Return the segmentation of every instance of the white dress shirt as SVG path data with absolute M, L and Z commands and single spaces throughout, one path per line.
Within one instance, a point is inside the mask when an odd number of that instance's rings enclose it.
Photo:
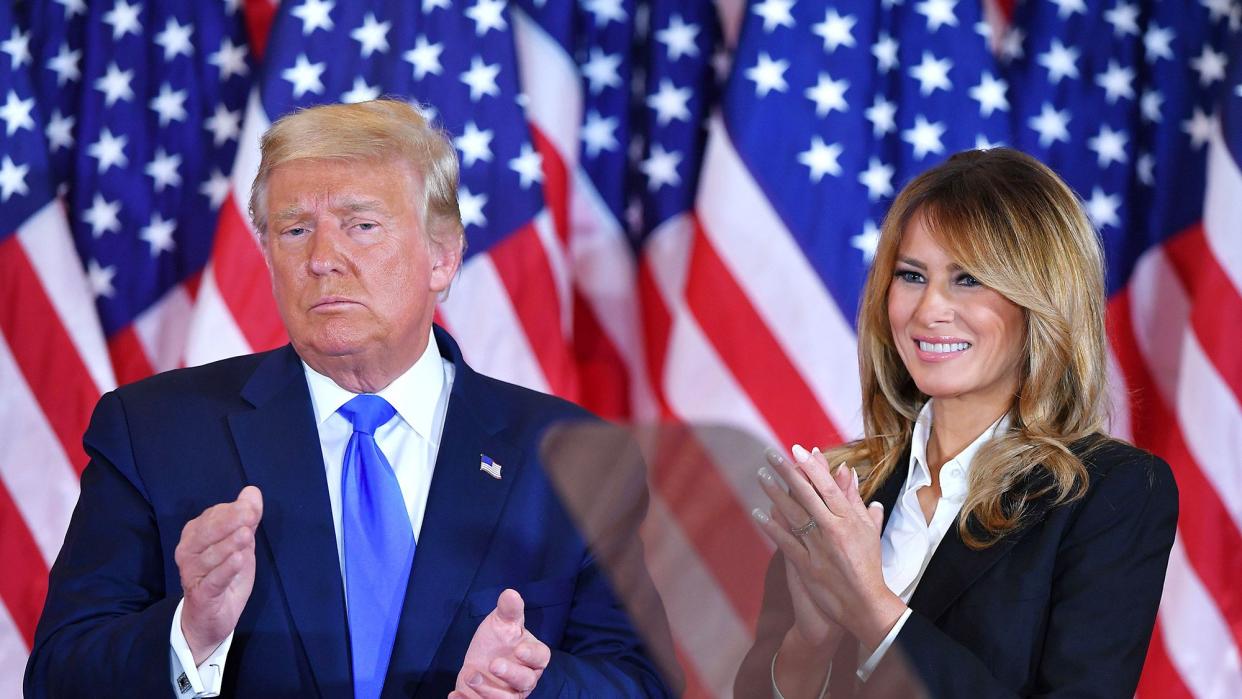
M 374 438 L 394 470 L 416 540 L 420 534 L 434 467 L 443 430 L 455 369 L 452 363 L 440 357 L 433 334 L 424 352 L 413 366 L 377 393 L 395 408 L 397 416 L 375 430 Z M 354 431 L 351 422 L 336 411 L 357 395 L 339 386 L 329 378 L 316 372 L 303 362 L 322 452 L 341 575 L 344 581 L 341 514 L 341 480 L 345 448 Z M 226 657 L 233 638 L 232 632 L 204 662 L 196 667 L 180 626 L 183 600 L 175 611 L 170 634 L 172 682 L 175 694 L 180 697 L 215 697 L 220 693 Z
M 905 481 L 895 503 L 882 536 L 882 567 L 885 583 L 892 592 L 908 603 L 941 541 L 950 528 L 954 527 L 967 493 L 968 476 L 973 459 L 983 444 L 1008 430 L 1009 420 L 1007 414 L 1003 415 L 957 455 L 944 463 L 939 473 L 941 494 L 929 523 L 918 500 L 918 490 L 931 484 L 931 474 L 927 456 L 927 447 L 932 431 L 932 401 L 928 400 L 920 411 L 912 433 L 911 450 Z M 908 607 L 878 647 L 857 670 L 858 677 L 866 681 L 893 643 L 912 612 Z M 773 664 L 773 687 L 775 699 L 784 699 L 775 685 L 775 658 Z

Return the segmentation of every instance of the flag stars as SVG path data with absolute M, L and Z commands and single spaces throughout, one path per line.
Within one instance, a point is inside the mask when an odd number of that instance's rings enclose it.
M 838 160 L 844 148 L 838 143 L 827 144 L 817 135 L 812 138 L 810 148 L 798 154 L 798 161 L 809 168 L 809 176 L 812 182 L 819 183 L 825 174 L 836 176 L 840 175 L 843 170 Z
M 477 37 L 482 37 L 492 30 L 504 31 L 508 25 L 503 15 L 505 0 L 477 0 L 476 4 L 466 9 L 465 13 L 475 24 L 475 32 Z
M 483 211 L 488 199 L 486 194 L 475 194 L 465 187 L 460 187 L 458 195 L 459 208 L 463 225 L 468 226 L 484 227 L 488 223 Z
M 120 201 L 109 202 L 100 194 L 96 192 L 90 207 L 83 212 L 83 221 L 91 227 L 92 236 L 97 239 L 107 232 L 117 232 L 120 228 L 119 214 L 120 210 Z
M 1148 28 L 1143 37 L 1143 41 L 1147 62 L 1154 63 L 1161 58 L 1172 60 L 1174 55 L 1171 44 L 1175 37 L 1174 32 L 1169 28 L 1163 28 L 1153 22 Z
M 916 11 L 925 16 L 928 30 L 932 32 L 936 31 L 943 26 L 958 26 L 958 20 L 955 13 L 955 7 L 958 0 L 924 0 L 916 5 Z
M 362 76 L 356 76 L 350 90 L 342 94 L 340 100 L 341 102 L 351 104 L 377 99 L 381 93 L 379 86 L 370 86 Z
M 85 0 L 55 0 L 56 3 L 61 5 L 64 9 L 64 19 L 68 20 L 79 14 L 85 15 L 87 10 Z
M 1133 69 L 1121 66 L 1116 60 L 1110 59 L 1106 70 L 1096 77 L 1096 84 L 1105 90 L 1105 96 L 1108 103 L 1113 105 L 1119 98 L 1134 99 L 1133 83 L 1135 76 Z
M 469 167 L 479 161 L 490 162 L 493 156 L 491 146 L 494 135 L 492 130 L 480 130 L 474 122 L 470 121 L 466 125 L 462 135 L 454 139 L 454 144 L 462 153 L 464 166 Z
M 764 0 L 753 7 L 752 12 L 762 18 L 764 31 L 770 33 L 779 27 L 793 27 L 795 23 L 791 11 L 795 0 Z
M 614 117 L 602 117 L 598 111 L 592 110 L 587 116 L 581 132 L 581 138 L 588 157 L 596 157 L 601 151 L 616 151 L 619 147 L 619 142 L 616 137 L 615 133 L 619 121 Z
M 171 61 L 179 55 L 191 56 L 193 52 L 193 47 L 191 43 L 191 37 L 193 30 L 192 24 L 181 25 L 175 18 L 169 17 L 164 29 L 154 36 L 155 43 L 163 48 L 165 62 Z
M 874 136 L 878 138 L 888 133 L 895 132 L 896 128 L 896 103 L 889 101 L 882 95 L 877 95 L 871 107 L 865 110 L 865 118 L 872 124 Z
M 474 56 L 472 60 L 470 69 L 461 75 L 461 81 L 470 87 L 470 100 L 477 102 L 485 95 L 492 96 L 499 95 L 500 91 L 496 81 L 501 69 L 500 64 L 487 65 L 480 56 Z
M 920 93 L 924 96 L 931 95 L 936 89 L 951 90 L 952 84 L 947 75 L 952 67 L 951 59 L 937 59 L 929 52 L 924 52 L 921 63 L 910 69 L 910 75 L 920 83 Z
M 1067 47 L 1058 39 L 1053 39 L 1049 50 L 1037 57 L 1037 62 L 1048 70 L 1048 80 L 1053 84 L 1058 84 L 1063 78 L 1067 77 L 1075 79 L 1079 77 L 1079 72 L 1076 62 L 1080 54 L 1078 49 Z
M 519 157 L 509 160 L 509 167 L 518 174 L 521 187 L 528 190 L 532 184 L 543 182 L 542 157 L 529 143 L 523 143 Z
M 326 68 L 326 62 L 311 63 L 305 53 L 298 55 L 294 66 L 287 68 L 281 72 L 281 77 L 292 84 L 293 97 L 297 99 L 308 93 L 321 94 L 324 90 L 324 86 L 321 80 L 321 76 Z
M 421 7 L 423 14 L 428 14 L 437 9 L 449 9 L 451 6 L 451 0 L 422 0 L 422 4 Z
M 30 33 L 23 34 L 16 26 L 11 29 L 10 38 L 0 43 L 0 50 L 9 55 L 11 70 L 15 71 L 22 66 L 31 62 L 31 56 L 29 48 Z
M 611 22 L 623 23 L 627 19 L 627 15 L 622 6 L 622 0 L 585 0 L 584 9 L 592 15 L 596 27 L 604 27 Z
M 848 110 L 848 105 L 844 96 L 849 86 L 849 82 L 845 80 L 833 80 L 829 74 L 820 72 L 817 84 L 804 92 L 805 96 L 816 104 L 816 116 L 824 117 L 834 109 L 843 113 Z
M 682 179 L 676 170 L 683 157 L 678 151 L 667 152 L 662 145 L 657 143 L 653 145 L 652 149 L 649 155 L 639 166 L 646 177 L 648 190 L 654 192 L 664 186 L 678 186 Z
M 946 130 L 946 126 L 940 122 L 928 122 L 922 114 L 916 116 L 915 124 L 912 128 L 902 131 L 902 139 L 911 145 L 915 157 L 922 160 L 929 154 L 939 154 L 943 152 L 944 148 L 941 138 Z
M 186 121 L 187 114 L 184 104 L 187 98 L 186 90 L 173 91 L 168 83 L 164 83 L 161 87 L 158 95 L 152 99 L 148 106 L 157 113 L 159 124 L 162 128 L 172 121 Z
M 330 32 L 334 27 L 334 23 L 330 16 L 335 4 L 332 0 L 307 0 L 290 12 L 302 22 L 303 35 L 308 36 L 316 30 L 321 29 Z
M 879 230 L 873 221 L 869 220 L 864 223 L 864 229 L 862 233 L 850 237 L 850 244 L 854 247 L 862 252 L 865 263 L 870 264 L 874 259 L 879 240 L 880 234 Z
M 1006 63 L 1022 58 L 1025 54 L 1024 48 L 1025 34 L 1020 28 L 1011 26 L 1002 38 L 999 52 L 1002 60 Z
M 359 42 L 362 57 L 367 58 L 374 52 L 387 53 L 389 46 L 387 35 L 391 27 L 391 22 L 378 22 L 373 12 L 368 12 L 364 18 L 362 25 L 352 30 L 350 34 L 351 38 Z
M 1215 52 L 1210 45 L 1205 45 L 1201 53 L 1191 61 L 1192 68 L 1198 73 L 1200 85 L 1206 87 L 1216 81 L 1225 79 L 1227 63 L 1227 56 L 1222 52 Z
M 154 158 L 145 168 L 144 172 L 154 180 L 154 188 L 156 192 L 161 192 L 167 187 L 176 187 L 181 185 L 181 177 L 178 171 L 182 161 L 182 156 L 168 153 L 161 147 L 156 153 Z
M 217 67 L 220 72 L 220 81 L 227 81 L 232 75 L 244 76 L 248 74 L 247 53 L 245 45 L 234 45 L 230 37 L 225 37 L 217 51 L 209 55 L 208 63 Z
M 112 9 L 103 15 L 103 22 L 112 27 L 112 37 L 115 42 L 130 32 L 138 37 L 141 32 L 141 25 L 137 19 L 143 7 L 138 3 L 131 5 L 124 0 L 118 0 Z
M 692 91 L 688 88 L 678 88 L 669 79 L 662 79 L 658 90 L 647 97 L 646 102 L 648 107 L 655 110 L 659 125 L 663 126 L 675 120 L 690 122 L 691 115 L 688 106 Z
M 52 152 L 73 147 L 75 143 L 75 139 L 73 135 L 73 130 L 76 120 L 73 115 L 65 116 L 58 109 L 53 112 L 50 120 L 45 129 L 45 134 Z
M 98 173 L 102 175 L 110 168 L 114 166 L 123 168 L 129 163 L 124 151 L 129 136 L 123 135 L 113 135 L 109 128 L 104 128 L 101 132 L 99 140 L 87 147 L 88 156 L 95 158 L 98 162 L 97 169 Z
M 81 75 L 79 65 L 81 50 L 70 50 L 67 44 L 62 43 L 56 55 L 48 61 L 47 68 L 57 74 L 57 87 L 63 86 L 67 82 L 80 80 Z
M 1163 95 L 1157 90 L 1145 90 L 1140 99 L 1140 110 L 1143 118 L 1149 122 L 1154 123 L 1158 123 L 1162 121 L 1162 113 L 1161 111 L 1164 100 Z
M 440 60 L 440 56 L 444 48 L 442 43 L 429 43 L 425 36 L 418 36 L 414 48 L 403 53 L 403 59 L 412 64 L 414 77 L 418 81 L 430 74 L 438 75 L 442 73 L 442 66 Z
M 201 184 L 198 191 L 208 199 L 213 209 L 217 209 L 220 207 L 227 196 L 230 188 L 230 183 L 227 177 L 218 169 L 214 170 L 209 178 Z
M 1090 219 L 1096 227 L 1101 230 L 1106 226 L 1117 228 L 1120 224 L 1118 210 L 1121 205 L 1121 199 L 1119 195 L 1113 194 L 1107 194 L 1098 186 L 1093 188 L 1092 196 L 1085 202 L 1084 206 Z
M 1087 144 L 1088 148 L 1096 153 L 1098 165 L 1103 169 L 1114 162 L 1125 163 L 1128 159 L 1126 151 L 1128 136 L 1124 130 L 1115 131 L 1107 125 L 1102 125 L 1097 135 L 1089 139 Z
M 826 11 L 825 19 L 821 22 L 812 26 L 812 32 L 823 39 L 823 47 L 826 52 L 831 53 L 841 46 L 852 47 L 857 45 L 851 31 L 857 21 L 856 17 L 850 15 L 842 16 L 833 8 Z
M 103 297 L 110 298 L 115 295 L 113 281 L 116 274 L 116 266 L 102 267 L 93 259 L 88 262 L 87 277 L 88 285 L 95 299 Z
M 1138 36 L 1140 32 L 1138 22 L 1139 13 L 1136 5 L 1126 2 L 1119 2 L 1116 6 L 1104 12 L 1104 18 L 1113 27 L 1114 35 L 1120 38 L 1129 35 Z
M 892 196 L 894 192 L 892 181 L 896 168 L 884 164 L 878 157 L 870 157 L 868 168 L 859 174 L 859 182 L 867 188 L 869 199 L 873 201 Z
M 204 127 L 213 134 L 213 144 L 218 147 L 230 140 L 236 139 L 240 132 L 241 115 L 240 111 L 230 111 L 224 104 L 218 103 L 213 114 L 204 123 Z
M 898 52 L 899 46 L 898 42 L 885 32 L 881 32 L 876 41 L 872 47 L 871 51 L 877 62 L 877 69 L 882 73 L 888 73 L 896 67 L 898 63 Z
M 622 57 L 618 54 L 606 54 L 598 48 L 592 46 L 589 59 L 581 68 L 581 72 L 588 82 L 589 89 L 592 94 L 598 94 L 608 87 L 617 87 L 621 85 L 621 80 L 618 70 L 621 64 Z
M 29 165 L 18 165 L 6 154 L 0 162 L 0 202 L 6 202 L 14 195 L 24 196 L 29 192 L 25 179 L 29 171 Z
M 1086 14 L 1086 7 L 1083 0 L 1052 0 L 1053 3 L 1057 5 L 1058 9 L 1057 14 L 1060 19 L 1067 19 L 1074 14 Z
M 980 83 L 970 89 L 969 95 L 979 103 L 981 116 L 988 117 L 995 111 L 1009 111 L 1009 105 L 1006 94 L 1008 84 L 1005 80 L 996 78 L 989 72 L 983 72 L 981 76 Z
M 1040 114 L 1029 119 L 1028 125 L 1039 134 L 1039 141 L 1041 146 L 1046 148 L 1058 141 L 1069 142 L 1068 123 L 1070 119 L 1068 111 L 1058 111 L 1049 103 L 1045 102 L 1042 106 Z
M 670 60 L 675 61 L 684 56 L 695 57 L 699 56 L 699 46 L 695 43 L 701 28 L 697 25 L 685 23 L 682 17 L 678 14 L 673 14 L 670 18 L 668 27 L 655 33 L 656 40 L 665 46 Z
M 783 73 L 789 68 L 789 62 L 785 60 L 773 60 L 767 52 L 760 52 L 757 64 L 745 71 L 745 76 L 756 83 L 756 97 L 763 97 L 773 90 L 784 93 L 789 88 Z
M 5 129 L 6 135 L 10 136 L 22 129 L 34 130 L 34 122 L 31 115 L 35 102 L 33 97 L 24 100 L 19 98 L 15 91 L 10 90 L 7 95 L 5 103 L 0 109 L 0 119 L 5 120 Z
M 1234 0 L 1200 0 L 1200 4 L 1209 10 L 1211 20 L 1219 22 L 1229 18 L 1231 12 L 1235 9 Z
M 1155 160 L 1151 153 L 1141 153 L 1136 161 L 1136 173 L 1141 183 L 1148 186 L 1154 186 L 1155 182 L 1154 175 L 1154 170 Z
M 1196 107 L 1191 118 L 1184 121 L 1181 129 L 1191 137 L 1192 146 L 1198 149 L 1206 145 L 1212 138 L 1215 126 L 1213 116 Z
M 119 100 L 128 101 L 134 98 L 134 94 L 130 83 L 133 77 L 133 71 L 122 71 L 115 62 L 111 62 L 106 70 L 105 75 L 97 79 L 94 84 L 95 88 L 104 93 L 106 107 L 111 107 Z
M 150 245 L 150 253 L 152 258 L 156 257 L 163 252 L 171 252 L 175 247 L 174 234 L 176 229 L 175 220 L 166 220 L 157 212 L 152 215 L 150 223 L 139 231 L 139 238 Z

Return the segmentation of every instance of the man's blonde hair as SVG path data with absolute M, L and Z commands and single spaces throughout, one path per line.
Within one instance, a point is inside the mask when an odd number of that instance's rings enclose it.
M 456 150 L 444 132 L 432 126 L 420 112 L 408 103 L 391 99 L 380 99 L 356 104 L 331 104 L 315 106 L 287 114 L 275 122 L 261 138 L 261 161 L 251 191 L 248 214 L 261 239 L 266 233 L 268 211 L 265 202 L 267 182 L 275 168 L 292 161 L 307 159 L 334 159 L 348 161 L 408 162 L 422 180 L 422 215 L 427 233 L 433 242 L 463 247 L 464 237 L 457 198 L 458 166 Z

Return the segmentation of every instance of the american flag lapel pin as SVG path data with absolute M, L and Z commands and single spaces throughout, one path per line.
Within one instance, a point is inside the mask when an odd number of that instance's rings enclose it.
M 480 470 L 486 473 L 495 479 L 500 480 L 502 476 L 502 466 L 487 455 L 481 453 Z

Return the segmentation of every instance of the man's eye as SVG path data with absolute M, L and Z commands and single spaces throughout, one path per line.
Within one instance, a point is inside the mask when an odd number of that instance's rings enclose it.
M 379 228 L 377 224 L 369 222 L 364 222 L 354 225 L 358 230 L 365 231 L 370 231 Z
M 283 231 L 283 235 L 296 237 L 305 234 L 307 229 L 303 227 L 293 227 Z

